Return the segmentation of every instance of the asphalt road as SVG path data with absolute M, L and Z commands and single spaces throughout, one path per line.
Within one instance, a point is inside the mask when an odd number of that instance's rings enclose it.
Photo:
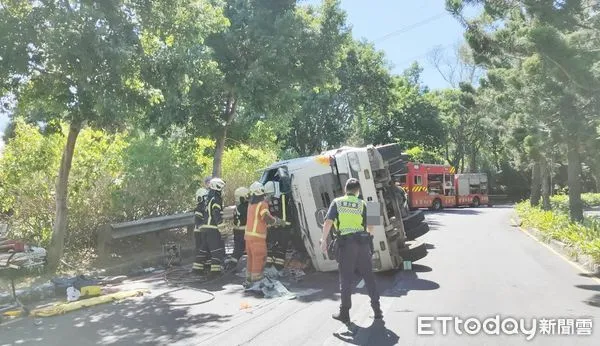
M 369 345 L 566 345 L 600 345 L 600 307 L 588 302 L 600 299 L 600 280 L 583 276 L 577 268 L 510 224 L 512 210 L 507 207 L 487 208 L 450 210 L 426 215 L 432 230 L 419 240 L 430 244 L 429 256 L 416 263 L 413 271 L 378 274 L 378 282 L 382 297 L 385 322 L 373 322 L 368 299 L 363 290 L 354 295 L 351 313 L 354 325 L 350 329 L 329 317 L 338 307 L 337 273 L 315 274 L 289 288 L 301 296 L 294 300 L 253 298 L 243 295 L 239 278 L 232 278 L 233 282 L 208 287 L 215 295 L 214 301 L 194 306 L 172 306 L 206 299 L 206 294 L 188 289 L 156 297 L 166 290 L 160 282 L 140 282 L 138 286 L 152 286 L 152 295 L 115 304 L 91 308 L 52 318 L 20 320 L 0 327 L 0 345 L 205 345 L 333 345 L 340 344 Z M 527 330 L 531 328 L 533 319 L 555 319 L 554 335 L 540 335 L 541 322 L 537 323 L 537 335 L 528 343 L 526 334 L 508 335 L 467 334 L 462 324 L 457 335 L 453 321 L 449 322 L 446 335 L 442 334 L 441 322 L 432 322 L 435 335 L 418 335 L 417 317 L 441 317 L 476 318 L 480 321 L 496 316 L 506 323 L 504 329 L 511 333 L 515 328 L 505 318 L 523 319 Z M 572 334 L 585 329 L 576 329 L 577 319 L 592 319 L 592 335 L 555 335 L 561 332 Z M 569 330 L 567 318 L 574 323 L 573 330 Z M 566 327 L 558 328 L 564 322 Z

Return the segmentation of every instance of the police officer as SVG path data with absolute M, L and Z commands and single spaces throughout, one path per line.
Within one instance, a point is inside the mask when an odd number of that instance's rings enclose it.
M 335 199 L 330 206 L 323 227 L 323 234 L 321 240 L 322 252 L 327 253 L 327 239 L 331 229 L 334 224 L 338 234 L 336 249 L 341 290 L 340 312 L 331 316 L 335 319 L 345 323 L 350 323 L 349 311 L 351 307 L 351 296 L 356 271 L 364 279 L 370 298 L 375 320 L 384 318 L 380 307 L 379 297 L 372 268 L 371 235 L 367 232 L 366 215 L 366 203 L 358 197 L 360 190 L 360 184 L 357 179 L 351 178 L 346 183 L 345 187 L 346 195 Z

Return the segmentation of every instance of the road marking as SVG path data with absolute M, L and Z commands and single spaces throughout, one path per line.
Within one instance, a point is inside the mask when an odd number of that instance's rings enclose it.
M 558 256 L 575 268 L 579 271 L 584 274 L 590 274 L 590 271 L 586 269 L 579 264 L 573 261 L 557 251 L 547 244 L 541 241 L 530 233 L 530 232 L 525 229 L 521 227 L 518 227 L 521 231 L 530 237 L 534 240 L 539 243 Z M 596 277 L 592 276 L 586 276 L 591 279 L 600 285 L 600 279 Z

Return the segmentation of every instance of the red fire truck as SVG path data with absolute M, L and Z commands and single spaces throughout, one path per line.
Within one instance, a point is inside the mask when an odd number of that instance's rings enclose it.
M 489 205 L 488 192 L 488 181 L 486 173 L 470 173 L 456 174 L 455 168 L 449 165 L 426 164 L 410 162 L 406 162 L 402 174 L 400 174 L 398 184 L 407 192 L 409 207 L 413 209 L 422 208 L 429 208 L 434 210 L 438 210 L 444 207 L 471 206 L 477 207 L 484 203 Z

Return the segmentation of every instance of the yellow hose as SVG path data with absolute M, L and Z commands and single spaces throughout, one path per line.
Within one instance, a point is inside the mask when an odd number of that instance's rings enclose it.
M 98 297 L 67 303 L 62 303 L 55 305 L 32 310 L 30 312 L 30 316 L 35 317 L 49 317 L 58 315 L 88 307 L 124 299 L 143 295 L 145 293 L 149 292 L 149 290 L 143 289 L 141 290 L 137 290 L 113 293 Z

